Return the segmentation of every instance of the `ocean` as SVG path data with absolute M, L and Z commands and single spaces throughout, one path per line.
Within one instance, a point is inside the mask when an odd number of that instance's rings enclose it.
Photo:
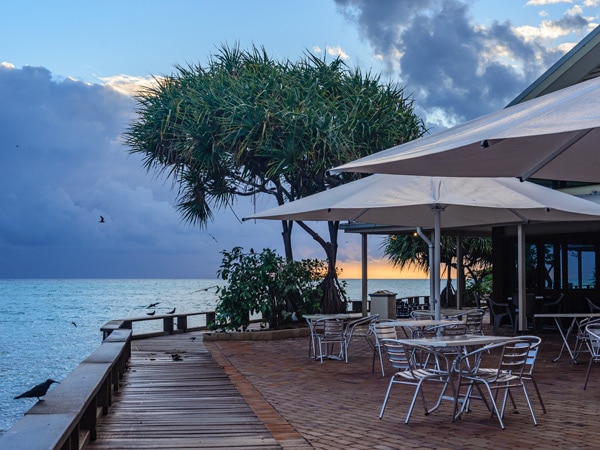
M 217 303 L 216 286 L 223 285 L 223 281 L 214 279 L 50 279 L 38 280 L 16 279 L 0 279 L 0 435 L 18 421 L 28 409 L 36 403 L 37 399 L 12 399 L 17 395 L 48 378 L 59 381 L 67 376 L 74 368 L 100 345 L 102 338 L 100 327 L 110 320 L 142 316 L 155 309 L 157 314 L 164 314 L 176 307 L 178 312 L 188 312 L 214 310 Z M 427 295 L 429 291 L 429 280 L 369 280 L 368 293 L 384 289 L 398 293 L 398 297 Z M 346 280 L 349 300 L 361 300 L 361 280 Z M 141 328 L 149 325 L 134 325 L 134 331 L 151 331 Z M 154 309 L 147 309 L 148 304 L 160 302 Z

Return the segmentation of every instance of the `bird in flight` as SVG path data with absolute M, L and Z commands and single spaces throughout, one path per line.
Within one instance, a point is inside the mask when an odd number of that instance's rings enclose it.
M 100 218 L 99 222 L 101 223 L 105 223 L 105 218 L 101 215 L 100 214 Z
M 160 302 L 156 302 L 154 303 L 150 303 L 152 304 L 148 305 L 146 309 L 149 309 L 154 307 L 158 305 L 159 303 L 160 305 Z
M 74 327 L 78 327 L 77 326 L 76 322 L 72 321 L 71 323 Z
M 30 398 L 37 397 L 39 401 L 44 401 L 39 397 L 43 397 L 47 392 L 51 384 L 59 382 L 51 379 L 47 379 L 44 383 L 40 383 L 31 389 L 13 398 L 15 399 L 26 398 Z
M 172 310 L 167 313 L 168 314 L 174 314 L 176 310 L 176 308 L 173 308 Z
M 147 315 L 151 316 L 155 315 L 156 311 L 152 311 L 152 312 L 147 313 Z

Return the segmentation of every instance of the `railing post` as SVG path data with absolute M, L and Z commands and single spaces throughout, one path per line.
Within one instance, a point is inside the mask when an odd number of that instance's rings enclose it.
M 206 325 L 207 329 L 210 323 L 215 321 L 216 317 L 216 316 L 215 312 L 207 312 L 205 316 L 206 320 Z
M 187 316 L 183 315 L 179 316 L 177 316 L 177 327 L 179 330 L 183 330 L 185 332 L 187 331 L 188 325 L 187 320 Z
M 163 330 L 168 333 L 171 334 L 173 333 L 173 328 L 174 330 L 173 323 L 173 317 L 167 317 L 163 318 Z

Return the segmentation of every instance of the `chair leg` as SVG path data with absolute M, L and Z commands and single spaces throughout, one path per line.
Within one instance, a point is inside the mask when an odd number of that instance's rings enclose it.
M 486 383 L 484 383 L 490 397 L 490 401 L 492 404 L 493 409 L 492 416 L 494 413 L 496 414 L 502 429 L 505 429 L 505 427 L 502 420 L 502 415 L 498 409 L 498 408 L 494 399 L 494 395 L 491 390 L 489 385 Z
M 383 359 L 381 349 L 380 347 L 379 356 L 380 363 L 382 374 L 382 376 L 385 376 L 384 367 Z
M 423 392 L 421 388 L 423 380 L 420 380 L 417 386 L 410 405 L 405 421 L 405 424 L 408 424 L 411 415 L 418 395 L 421 394 L 422 399 L 424 408 L 427 414 L 427 407 L 425 397 Z
M 388 387 L 380 413 L 379 418 L 380 419 L 382 419 L 387 403 L 391 390 L 392 386 L 394 382 L 394 376 L 392 376 L 389 383 Z
M 522 379 L 521 381 L 522 389 L 530 411 L 534 425 L 537 426 L 538 424 L 532 407 L 531 402 L 524 383 Z
M 318 339 L 319 346 L 319 350 L 320 362 L 322 365 L 323 361 L 323 350 L 322 343 L 320 339 Z
M 545 405 L 542 399 L 541 394 L 538 387 L 537 383 L 533 377 L 527 379 L 531 380 L 536 392 L 544 414 L 547 412 L 546 409 Z

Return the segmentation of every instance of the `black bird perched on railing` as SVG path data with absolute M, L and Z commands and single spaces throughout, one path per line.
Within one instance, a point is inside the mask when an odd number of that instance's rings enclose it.
M 155 315 L 156 311 L 152 311 L 152 312 L 147 313 L 147 315 L 151 316 Z
M 30 398 L 37 397 L 39 402 L 43 400 L 39 397 L 43 397 L 47 392 L 51 384 L 59 382 L 51 379 L 47 379 L 45 382 L 37 385 L 28 391 L 23 393 L 18 396 L 14 397 L 14 399 L 26 398 Z
M 168 314 L 174 314 L 176 310 L 176 308 L 173 308 L 172 310 L 167 313 Z

